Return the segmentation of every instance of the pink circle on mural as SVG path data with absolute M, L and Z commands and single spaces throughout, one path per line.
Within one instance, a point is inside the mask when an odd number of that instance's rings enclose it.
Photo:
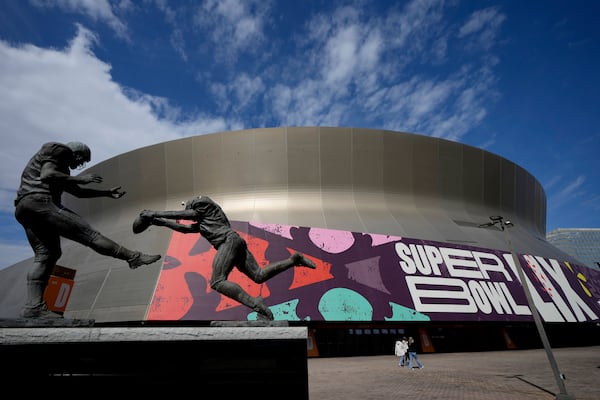
M 310 228 L 309 236 L 312 242 L 321 249 L 330 253 L 340 253 L 350 248 L 354 243 L 354 237 L 351 232 L 319 228 Z

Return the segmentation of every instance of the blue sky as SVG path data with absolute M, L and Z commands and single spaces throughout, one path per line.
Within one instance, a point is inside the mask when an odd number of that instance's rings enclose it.
M 600 2 L 579 0 L 561 1 L 448 1 L 220 0 L 192 1 L 134 0 L 5 0 L 0 3 L 0 235 L 0 269 L 32 255 L 21 227 L 13 218 L 13 201 L 23 166 L 43 142 L 79 140 L 92 147 L 91 165 L 136 148 L 183 137 L 228 130 L 284 126 L 345 126 L 396 130 L 435 136 L 486 149 L 524 167 L 544 186 L 548 202 L 547 229 L 600 226 L 600 26 Z

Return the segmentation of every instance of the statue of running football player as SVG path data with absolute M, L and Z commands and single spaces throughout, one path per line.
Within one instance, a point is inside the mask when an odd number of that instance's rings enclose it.
M 133 223 L 133 233 L 139 233 L 147 229 L 150 225 L 163 226 L 184 234 L 191 233 L 200 233 L 217 251 L 213 261 L 210 288 L 228 297 L 233 299 L 257 312 L 259 320 L 274 320 L 271 310 L 265 305 L 262 296 L 251 297 L 239 284 L 226 280 L 234 267 L 243 273 L 256 283 L 262 283 L 274 276 L 294 266 L 306 267 L 312 269 L 316 268 L 313 262 L 300 253 L 296 252 L 287 259 L 272 263 L 262 269 L 248 249 L 246 241 L 232 228 L 228 218 L 220 206 L 210 198 L 206 196 L 197 196 L 183 203 L 186 209 L 178 211 L 161 211 L 143 210 Z M 194 222 L 190 224 L 183 224 L 174 220 L 185 220 Z

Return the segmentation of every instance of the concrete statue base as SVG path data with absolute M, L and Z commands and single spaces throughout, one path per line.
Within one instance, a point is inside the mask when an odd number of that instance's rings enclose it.
M 0 344 L 1 374 L 7 382 L 20 382 L 20 387 L 29 382 L 27 394 L 32 390 L 38 393 L 56 394 L 55 389 L 74 391 L 84 390 L 88 393 L 114 395 L 116 386 L 121 393 L 154 394 L 157 389 L 194 391 L 199 396 L 211 393 L 223 398 L 230 398 L 240 393 L 255 393 L 258 399 L 308 399 L 307 340 L 307 327 L 273 326 L 285 324 L 275 321 L 234 323 L 221 321 L 214 324 L 231 326 L 191 327 L 146 327 L 46 326 L 25 326 L 0 327 Z

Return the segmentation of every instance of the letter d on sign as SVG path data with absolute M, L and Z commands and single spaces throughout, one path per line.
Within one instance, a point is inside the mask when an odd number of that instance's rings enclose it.
M 55 312 L 64 312 L 66 308 L 74 283 L 72 279 L 51 275 L 48 285 L 44 294 L 44 298 L 47 304 L 49 309 Z
M 71 288 L 67 283 L 62 282 L 60 285 L 57 296 L 54 303 L 54 307 L 59 308 L 67 307 L 66 306 L 66 304 L 68 300 L 70 294 Z

